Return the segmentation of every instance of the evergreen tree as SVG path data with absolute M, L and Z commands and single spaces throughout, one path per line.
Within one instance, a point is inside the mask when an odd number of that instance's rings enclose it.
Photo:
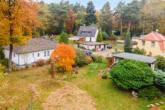
M 63 32 L 64 30 L 64 21 L 62 19 L 59 23 L 59 27 L 57 29 L 57 33 L 59 33 L 59 34 Z
M 112 13 L 111 9 L 110 4 L 108 1 L 103 7 L 101 11 L 101 15 L 100 18 L 101 16 L 100 25 L 103 31 L 107 33 L 109 35 L 111 35 L 112 31 Z
M 60 38 L 59 42 L 62 43 L 68 44 L 69 41 L 67 33 L 63 32 L 62 32 L 60 36 Z
M 100 29 L 99 28 L 98 37 L 97 35 L 97 40 L 95 41 L 99 42 L 102 42 L 102 33 Z
M 128 24 L 128 30 L 130 30 L 132 25 L 133 24 L 137 24 L 139 21 L 140 16 L 139 18 L 140 12 L 140 6 L 138 0 L 134 0 L 130 3 L 128 3 L 126 7 L 125 7 L 123 11 L 125 22 L 129 23 Z
M 85 17 L 85 24 L 88 26 L 92 24 L 96 24 L 96 20 L 97 20 L 95 13 L 96 13 L 94 5 L 92 1 L 89 1 L 87 5 L 87 7 L 86 11 L 87 15 Z
M 129 30 L 128 29 L 127 35 L 125 40 L 124 51 L 125 52 L 132 53 L 131 42 L 131 34 Z

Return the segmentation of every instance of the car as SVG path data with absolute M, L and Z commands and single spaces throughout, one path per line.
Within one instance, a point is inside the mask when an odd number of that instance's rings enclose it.
M 92 51 L 87 50 L 85 51 L 86 55 L 92 55 Z
M 107 45 L 108 50 L 109 49 L 112 49 L 112 45 Z

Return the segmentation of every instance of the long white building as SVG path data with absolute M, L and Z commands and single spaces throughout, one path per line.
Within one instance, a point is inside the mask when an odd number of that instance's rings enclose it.
M 19 46 L 18 46 L 13 49 L 12 58 L 12 62 L 14 62 L 17 66 L 21 66 L 28 65 L 32 64 L 41 59 L 46 60 L 48 60 L 49 59 L 51 54 L 56 47 L 56 42 L 51 41 L 47 39 L 41 38 L 33 38 L 29 40 L 26 44 L 27 45 Z M 8 46 L 4 48 L 4 53 L 6 58 L 9 58 L 9 46 Z

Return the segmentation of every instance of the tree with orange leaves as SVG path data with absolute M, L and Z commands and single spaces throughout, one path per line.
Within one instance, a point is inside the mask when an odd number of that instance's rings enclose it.
M 28 39 L 32 37 L 32 30 L 34 30 L 38 25 L 39 27 L 40 23 L 37 19 L 37 15 L 38 11 L 37 3 L 32 1 L 33 0 L 1 0 L 0 3 L 0 41 L 1 45 L 9 45 L 9 72 L 13 71 L 12 70 L 12 57 L 13 47 L 16 45 L 22 45 L 26 43 Z
M 75 17 L 74 13 L 72 9 L 70 9 L 68 13 L 68 18 L 64 20 L 65 22 L 65 28 L 67 32 L 67 33 L 72 34 L 72 30 L 75 22 Z
M 59 44 L 56 48 L 51 55 L 51 61 L 57 61 L 58 66 L 59 66 L 62 71 L 68 71 L 72 70 L 72 65 L 75 64 L 74 58 L 76 57 L 76 53 L 74 49 L 70 46 L 63 43 L 61 44 Z

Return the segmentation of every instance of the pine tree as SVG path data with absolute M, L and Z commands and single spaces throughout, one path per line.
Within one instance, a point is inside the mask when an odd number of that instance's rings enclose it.
M 101 10 L 101 12 L 100 19 L 101 17 L 100 25 L 103 31 L 107 33 L 109 35 L 113 34 L 112 33 L 112 13 L 111 9 L 110 4 L 108 1 L 103 7 Z
M 69 41 L 67 33 L 63 32 L 62 32 L 60 36 L 60 41 L 58 42 L 68 44 Z
M 127 35 L 125 40 L 124 51 L 125 52 L 132 53 L 131 42 L 131 34 L 129 30 L 127 33 Z
M 97 42 L 102 42 L 102 33 L 100 29 L 99 30 L 97 38 Z
M 90 2 L 88 3 L 86 11 L 87 15 L 85 17 L 85 23 L 87 26 L 92 24 L 96 24 L 96 20 L 97 20 L 95 13 L 96 13 L 94 5 L 92 1 L 88 1 Z

